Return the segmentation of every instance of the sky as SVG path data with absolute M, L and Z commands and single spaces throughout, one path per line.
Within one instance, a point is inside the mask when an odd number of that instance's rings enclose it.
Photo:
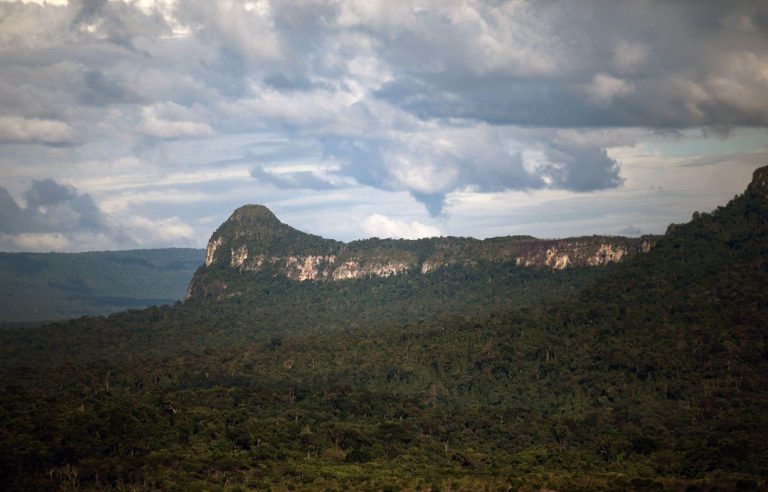
M 663 233 L 670 223 L 688 221 L 694 211 L 710 211 L 744 190 L 753 170 L 768 163 L 768 2 L 656 2 L 648 1 L 274 0 L 102 0 L 0 1 L 0 251 L 77 251 L 163 247 L 201 247 L 236 207 L 250 203 L 266 205 L 284 222 L 304 231 L 344 241 L 369 237 L 496 236 L 527 234 L 547 238 L 600 234 L 632 236 Z

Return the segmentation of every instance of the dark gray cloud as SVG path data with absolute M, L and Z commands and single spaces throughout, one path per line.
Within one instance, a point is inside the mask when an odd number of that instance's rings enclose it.
M 0 232 L 13 233 L 21 232 L 25 225 L 25 211 L 21 209 L 13 198 L 5 188 L 0 187 Z
M 768 102 L 760 94 L 768 83 L 760 73 L 765 68 L 768 43 L 764 21 L 768 7 L 757 2 L 633 2 L 574 2 L 522 3 L 509 10 L 504 7 L 511 4 L 491 2 L 472 5 L 472 18 L 445 26 L 445 13 L 417 19 L 419 29 L 407 30 L 401 42 L 383 42 L 390 30 L 400 31 L 392 22 L 372 31 L 383 44 L 382 55 L 401 70 L 377 92 L 377 96 L 425 118 L 463 117 L 501 124 L 566 127 L 619 126 L 682 127 L 706 125 L 765 125 L 768 120 Z M 442 49 L 439 44 L 449 39 L 455 40 Z
M 549 131 L 527 132 L 491 132 L 462 129 L 454 130 L 422 139 L 413 137 L 402 146 L 379 140 L 326 140 L 326 154 L 342 161 L 342 173 L 352 176 L 360 183 L 376 187 L 387 187 L 393 190 L 407 189 L 418 200 L 423 203 L 431 215 L 440 215 L 448 192 L 467 187 L 477 192 L 499 192 L 511 190 L 560 189 L 578 192 L 588 192 L 619 187 L 622 183 L 619 164 L 598 143 L 570 142 Z M 522 155 L 527 146 L 539 150 L 539 161 L 527 163 Z
M 411 195 L 425 206 L 430 215 L 436 216 L 442 213 L 446 197 L 444 193 L 427 193 L 416 191 L 411 191 Z
M 24 194 L 26 206 L 20 206 L 4 187 L 0 187 L 0 233 L 12 234 L 25 233 L 69 233 L 86 231 L 93 232 L 105 232 L 108 228 L 107 221 L 91 197 L 87 194 L 78 193 L 74 187 L 59 184 L 50 178 L 33 182 Z
M 107 0 L 80 0 L 73 3 L 78 9 L 77 13 L 73 22 L 76 24 L 93 21 L 100 13 L 103 7 L 107 4 Z
M 129 104 L 136 104 L 140 103 L 144 100 L 132 91 L 110 80 L 101 72 L 94 70 L 89 70 L 84 73 L 83 79 L 84 81 L 83 89 L 80 96 L 80 100 L 83 104 L 90 105 Z
M 137 40 L 148 36 L 155 37 L 169 34 L 169 30 L 164 18 L 154 11 L 142 11 L 129 3 L 121 2 L 111 2 L 107 0 L 78 0 L 70 3 L 69 8 L 75 10 L 71 25 L 71 29 L 82 39 L 90 41 L 106 41 L 133 50 L 142 51 L 136 44 Z
M 593 147 L 587 147 L 556 145 L 547 150 L 546 154 L 550 163 L 545 166 L 541 173 L 552 180 L 551 187 L 564 189 L 579 192 L 586 192 L 618 187 L 622 182 L 617 161 L 608 156 L 604 149 Z
M 109 100 L 119 103 L 179 98 L 165 92 L 158 93 L 138 79 L 149 70 L 164 69 L 169 80 L 191 77 L 223 97 L 247 97 L 250 82 L 257 81 L 278 91 L 307 91 L 321 87 L 345 90 L 365 75 L 380 79 L 369 87 L 368 97 L 383 100 L 422 118 L 464 118 L 498 124 L 568 127 L 617 126 L 680 127 L 707 125 L 765 125 L 768 119 L 765 76 L 768 7 L 758 2 L 661 2 L 645 1 L 593 2 L 476 2 L 461 7 L 445 2 L 427 2 L 418 10 L 407 2 L 325 3 L 271 2 L 258 8 L 234 2 L 222 6 L 202 0 L 181 0 L 172 12 L 141 10 L 131 3 L 81 0 L 67 6 L 43 9 L 50 20 L 36 27 L 28 21 L 41 15 L 39 6 L 3 4 L 8 25 L 22 26 L 7 29 L 5 57 L 21 54 L 26 65 L 45 58 L 50 69 L 52 52 L 62 62 L 88 63 L 84 78 L 95 102 Z M 108 76 L 104 70 L 122 63 L 123 70 Z M 172 35 L 175 23 L 187 34 Z M 188 94 L 186 104 L 201 101 Z

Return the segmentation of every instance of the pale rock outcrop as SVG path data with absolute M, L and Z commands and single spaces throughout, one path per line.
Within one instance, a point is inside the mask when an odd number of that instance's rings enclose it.
M 239 268 L 244 264 L 248 257 L 248 250 L 247 245 L 242 245 L 237 248 L 232 248 L 231 255 L 230 266 L 234 268 Z
M 223 241 L 223 237 L 217 237 L 217 238 L 210 240 L 206 252 L 205 262 L 205 266 L 209 266 L 213 264 L 217 250 L 222 245 Z
M 612 262 L 619 262 L 628 252 L 624 246 L 619 246 L 603 243 L 599 247 L 595 254 L 587 259 L 587 264 L 594 266 L 604 266 Z
M 557 251 L 554 247 L 547 250 L 546 257 L 546 261 L 545 265 L 551 268 L 556 269 L 563 269 L 567 267 L 570 259 L 568 254 Z
M 320 255 L 309 255 L 305 257 L 291 256 L 285 259 L 285 271 L 287 276 L 295 280 L 304 281 L 313 281 L 322 279 L 328 276 L 328 271 L 323 268 L 324 264 L 333 264 L 336 258 L 332 255 L 326 256 Z
M 649 240 L 633 243 L 622 240 L 615 242 L 602 242 L 598 244 L 585 240 L 570 241 L 566 240 L 530 242 L 522 246 L 515 259 L 516 265 L 524 267 L 545 268 L 560 270 L 567 268 L 588 266 L 595 267 L 604 267 L 611 263 L 618 263 L 635 253 L 648 253 L 655 243 Z
M 345 262 L 333 271 L 332 276 L 332 280 L 343 280 L 359 278 L 361 275 L 361 271 L 359 261 L 354 260 L 350 260 Z
M 369 275 L 384 277 L 387 277 L 400 274 L 408 270 L 409 266 L 406 262 L 388 262 L 383 264 L 371 265 L 364 269 L 364 272 Z
M 387 262 L 380 263 L 375 262 L 364 265 L 358 260 L 347 260 L 334 270 L 331 276 L 332 280 L 345 280 L 361 278 L 373 276 L 386 277 L 400 274 L 408 270 L 410 265 L 403 261 Z
M 425 274 L 430 272 L 430 271 L 434 270 L 440 266 L 437 262 L 429 261 L 431 260 L 427 260 L 423 262 L 420 270 L 422 274 Z

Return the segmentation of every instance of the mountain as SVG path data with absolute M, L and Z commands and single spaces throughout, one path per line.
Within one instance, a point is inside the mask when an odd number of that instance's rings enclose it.
M 691 222 L 672 226 L 650 251 L 601 268 L 529 268 L 509 262 L 448 265 L 433 271 L 332 281 L 296 281 L 277 271 L 241 272 L 227 261 L 206 267 L 234 283 L 225 290 L 240 295 L 194 296 L 182 304 L 63 322 L 32 329 L 0 331 L 0 487 L 10 490 L 80 489 L 243 490 L 660 490 L 705 491 L 765 490 L 768 485 L 768 329 L 768 168 L 761 168 L 743 194 L 711 213 L 694 213 Z M 259 236 L 269 248 L 276 236 L 272 228 Z M 507 303 L 483 301 L 501 290 Z M 284 239 L 295 233 L 278 225 Z
M 204 266 L 197 271 L 188 289 L 188 297 L 215 297 L 241 295 L 244 290 L 232 289 L 232 283 L 242 284 L 242 274 L 265 272 L 297 281 L 335 281 L 412 274 L 428 275 L 438 270 L 458 266 L 472 271 L 481 264 L 513 264 L 520 267 L 561 270 L 567 268 L 602 267 L 650 250 L 657 239 L 654 235 L 634 238 L 595 236 L 552 240 L 542 240 L 527 236 L 498 237 L 485 240 L 451 237 L 414 240 L 370 239 L 344 243 L 301 232 L 279 221 L 273 213 L 262 205 L 247 205 L 237 209 L 213 234 L 207 246 Z
M 0 321 L 21 321 L 26 322 L 73 318 L 86 315 L 100 315 L 125 310 L 172 303 L 183 298 L 188 283 L 204 255 L 203 250 L 173 248 L 168 249 L 90 252 L 84 253 L 0 253 Z

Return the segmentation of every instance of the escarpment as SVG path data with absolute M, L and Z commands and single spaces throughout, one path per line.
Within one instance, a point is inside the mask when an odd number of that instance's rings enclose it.
M 562 269 L 570 267 L 603 267 L 611 263 L 617 263 L 630 256 L 640 253 L 646 253 L 652 248 L 656 240 L 652 237 L 648 236 L 639 239 L 618 237 L 592 237 L 555 240 L 535 240 L 526 242 L 519 245 L 519 250 L 514 259 L 517 265 L 527 267 Z
M 271 211 L 261 205 L 247 205 L 237 209 L 212 235 L 207 248 L 204 265 L 195 274 L 188 291 L 188 297 L 221 297 L 238 293 L 228 290 L 227 275 L 257 273 L 281 276 L 293 281 L 343 281 L 374 277 L 388 277 L 405 274 L 428 275 L 442 268 L 476 268 L 483 264 L 512 264 L 517 267 L 559 270 L 582 267 L 602 267 L 648 251 L 653 247 L 657 238 L 651 235 L 637 238 L 594 236 L 552 240 L 542 240 L 527 236 L 511 236 L 479 240 L 471 238 L 445 237 L 414 240 L 370 239 L 344 243 L 301 232 L 279 221 Z

